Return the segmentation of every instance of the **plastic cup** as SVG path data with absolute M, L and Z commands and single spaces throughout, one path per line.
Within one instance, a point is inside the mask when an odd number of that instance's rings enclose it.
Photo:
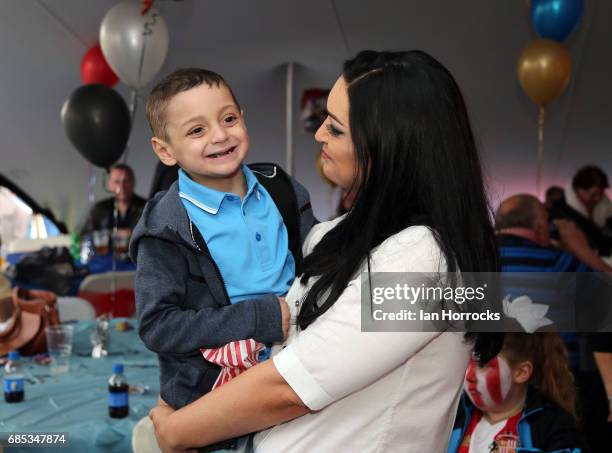
M 114 250 L 120 259 L 126 259 L 128 251 L 131 230 L 119 229 L 114 232 L 112 237 Z
M 92 236 L 94 246 L 97 254 L 102 256 L 108 254 L 109 250 L 110 231 L 106 229 L 101 230 L 97 230 L 93 231 Z
M 73 333 L 74 329 L 72 325 L 62 325 L 58 326 L 46 327 L 45 330 L 47 341 L 47 348 L 51 360 L 50 369 L 52 375 L 67 373 L 70 368 L 70 358 L 72 351 L 72 347 Z

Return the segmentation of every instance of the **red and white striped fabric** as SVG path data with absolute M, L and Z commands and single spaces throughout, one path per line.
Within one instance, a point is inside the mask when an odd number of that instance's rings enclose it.
M 229 343 L 219 348 L 201 348 L 200 350 L 206 360 L 214 364 L 221 366 L 222 370 L 214 384 L 212 390 L 226 383 L 247 369 L 258 363 L 258 355 L 261 350 L 265 349 L 265 345 L 252 339 L 246 339 Z

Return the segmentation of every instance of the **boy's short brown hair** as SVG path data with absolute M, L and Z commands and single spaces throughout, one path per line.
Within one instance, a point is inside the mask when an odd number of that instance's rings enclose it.
M 148 96 L 146 106 L 146 115 L 152 132 L 154 136 L 167 141 L 169 140 L 166 129 L 166 125 L 165 110 L 169 102 L 176 94 L 193 88 L 205 83 L 210 87 L 214 86 L 219 87 L 223 85 L 227 87 L 237 107 L 241 108 L 232 90 L 222 76 L 212 71 L 200 68 L 182 68 L 176 70 L 167 76 L 156 85 Z

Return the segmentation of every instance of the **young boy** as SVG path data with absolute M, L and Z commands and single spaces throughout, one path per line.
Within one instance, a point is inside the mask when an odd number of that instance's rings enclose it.
M 129 254 L 137 265 L 136 284 L 136 300 L 140 336 L 145 344 L 159 355 L 162 399 L 174 408 L 180 408 L 210 391 L 219 375 L 220 367 L 204 360 L 199 348 L 219 347 L 234 341 L 252 338 L 266 345 L 283 340 L 288 331 L 289 311 L 285 301 L 276 296 L 286 294 L 301 260 L 301 243 L 315 221 L 311 210 L 307 191 L 273 164 L 252 165 L 253 170 L 242 164 L 248 153 L 249 139 L 240 107 L 230 88 L 220 75 L 203 69 L 178 69 L 160 82 L 152 91 L 147 102 L 146 112 L 153 134 L 152 147 L 162 164 L 180 166 L 178 181 L 149 201 L 132 237 Z M 227 448 L 234 443 L 230 441 L 216 446 Z

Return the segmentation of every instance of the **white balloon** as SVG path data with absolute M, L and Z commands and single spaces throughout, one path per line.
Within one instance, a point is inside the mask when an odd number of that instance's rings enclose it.
M 100 43 L 102 51 L 107 62 L 122 81 L 129 86 L 136 89 L 143 87 L 157 74 L 163 64 L 167 54 L 168 46 L 168 30 L 164 19 L 155 8 L 151 8 L 143 17 L 142 13 L 143 2 L 125 1 L 114 6 L 107 12 L 102 21 L 100 31 Z

